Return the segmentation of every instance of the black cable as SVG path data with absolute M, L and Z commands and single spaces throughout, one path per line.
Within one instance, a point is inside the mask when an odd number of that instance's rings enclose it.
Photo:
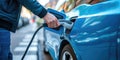
M 38 28 L 33 35 L 31 40 L 30 41 L 30 42 L 27 47 L 21 59 L 22 60 L 25 58 L 25 54 L 26 55 L 29 48 L 33 41 L 35 36 L 40 29 L 45 26 L 46 26 L 48 25 L 44 24 Z
M 35 32 L 32 37 L 32 38 L 29 43 L 21 59 L 22 60 L 25 58 L 25 54 L 26 55 L 29 48 L 33 41 L 35 36 L 39 30 L 43 27 L 47 27 L 47 24 L 45 23 L 43 23 L 42 26 L 39 27 Z M 63 19 L 59 19 L 59 22 L 66 22 L 68 24 L 73 24 L 71 23 L 73 22 L 69 21 Z M 57 30 L 61 27 L 60 26 L 56 28 L 52 28 Z

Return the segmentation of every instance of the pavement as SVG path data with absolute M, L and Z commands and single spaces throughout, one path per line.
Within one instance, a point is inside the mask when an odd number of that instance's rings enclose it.
M 23 55 L 31 39 L 33 35 L 33 34 L 37 28 L 37 26 L 34 22 L 34 24 L 30 24 L 24 27 L 23 27 L 16 31 L 16 33 L 11 33 L 11 51 L 13 55 L 13 60 L 21 60 L 21 58 Z M 25 60 L 52 60 L 51 56 L 49 54 L 45 54 L 43 51 L 43 47 L 42 43 L 44 39 L 42 39 L 44 38 L 40 36 L 43 36 L 42 31 L 43 33 L 43 29 L 42 29 L 38 32 L 40 33 L 36 35 L 30 47 L 28 52 L 27 53 L 27 54 L 24 59 Z M 40 41 L 39 45 L 38 44 L 38 37 Z M 38 45 L 40 48 L 38 51 Z M 39 52 L 39 57 L 38 55 Z

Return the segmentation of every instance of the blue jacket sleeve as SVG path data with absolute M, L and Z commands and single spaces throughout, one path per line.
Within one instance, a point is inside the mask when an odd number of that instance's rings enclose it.
M 28 9 L 32 11 L 33 13 L 37 15 L 41 18 L 42 18 L 46 15 L 47 11 L 38 1 L 34 0 L 18 0 L 19 3 L 24 6 Z

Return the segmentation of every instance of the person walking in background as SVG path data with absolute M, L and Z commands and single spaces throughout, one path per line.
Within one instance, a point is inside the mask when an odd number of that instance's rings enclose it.
M 41 18 L 43 18 L 46 22 L 48 26 L 48 27 L 53 28 L 55 28 L 59 26 L 60 25 L 55 16 L 48 12 L 47 11 L 42 5 L 35 0 L 0 0 L 0 60 L 12 60 L 12 55 L 10 51 L 10 40 L 11 42 L 10 37 L 10 32 L 15 32 L 18 24 L 19 16 L 20 18 L 21 7 L 24 6 L 28 9 L 32 11 L 33 13 Z

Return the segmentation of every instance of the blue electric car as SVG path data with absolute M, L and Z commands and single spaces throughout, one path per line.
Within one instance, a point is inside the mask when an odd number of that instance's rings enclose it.
M 78 3 L 81 5 L 76 5 L 76 7 L 74 7 L 68 12 L 65 12 L 66 11 L 67 11 L 67 9 L 65 10 L 64 11 L 65 13 L 62 12 L 61 17 L 63 13 L 63 21 L 64 20 L 70 21 L 72 22 L 71 26 L 73 27 L 69 28 L 69 29 L 64 26 L 60 26 L 59 29 L 54 29 L 46 27 L 45 28 L 45 39 L 44 43 L 45 47 L 45 51 L 48 51 L 53 59 L 54 60 L 120 60 L 120 0 L 105 0 L 100 2 L 96 2 L 94 1 L 96 0 L 92 0 L 89 2 L 94 2 L 96 3 L 92 4 L 86 4 Z

